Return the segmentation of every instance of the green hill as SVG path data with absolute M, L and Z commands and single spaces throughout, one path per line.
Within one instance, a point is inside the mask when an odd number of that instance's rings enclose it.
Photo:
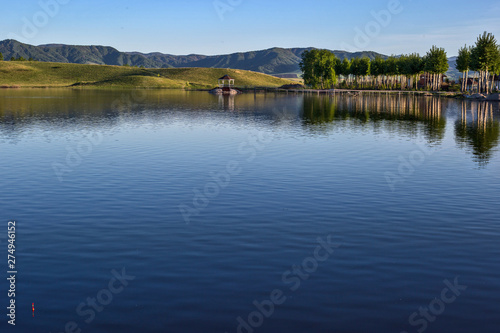
M 81 87 L 139 88 L 181 88 L 188 89 L 211 88 L 217 86 L 217 79 L 228 73 L 234 79 L 237 87 L 278 87 L 285 84 L 292 84 L 292 81 L 250 71 L 240 70 L 209 68 L 148 69 L 141 69 L 133 67 L 98 65 L 90 65 L 59 63 L 23 61 L 0 61 L 0 87 L 66 87 L 70 86 Z
M 143 66 L 147 68 L 179 68 L 192 67 L 215 68 L 231 68 L 255 71 L 267 74 L 300 73 L 299 64 L 301 60 L 301 54 L 305 51 L 313 48 L 274 48 L 263 50 L 211 56 L 201 55 L 174 55 L 158 53 L 121 52 L 112 47 L 104 46 L 81 46 L 58 44 L 50 44 L 37 46 L 26 44 L 13 40 L 0 41 L 0 51 L 6 59 L 23 57 L 27 59 L 32 58 L 39 61 L 50 62 L 109 65 L 120 66 L 126 64 L 133 66 Z M 340 59 L 366 56 L 373 60 L 376 56 L 387 57 L 370 51 L 352 53 L 341 51 L 333 51 Z

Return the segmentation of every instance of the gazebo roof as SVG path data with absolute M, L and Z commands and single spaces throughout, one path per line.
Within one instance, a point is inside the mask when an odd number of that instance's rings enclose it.
M 219 78 L 219 80 L 234 80 L 226 74 L 227 75 L 222 76 L 224 77 Z

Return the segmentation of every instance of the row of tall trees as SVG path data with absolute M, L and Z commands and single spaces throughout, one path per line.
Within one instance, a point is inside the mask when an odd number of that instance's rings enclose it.
M 478 78 L 477 84 L 479 93 L 490 93 L 494 88 L 494 82 L 495 76 L 500 74 L 500 46 L 494 36 L 490 33 L 484 32 L 477 40 L 475 46 L 471 47 L 464 46 L 459 51 L 456 63 L 456 69 L 462 72 L 462 83 L 461 88 L 462 92 L 468 91 L 469 71 L 477 73 L 474 77 L 473 82 L 473 87 L 475 84 L 475 77 Z
M 340 86 L 361 88 L 392 89 L 399 87 L 403 89 L 417 89 L 420 74 L 426 73 L 426 84 L 431 88 L 437 90 L 441 88 L 442 76 L 448 69 L 447 55 L 444 49 L 433 46 L 426 56 L 422 57 L 418 54 L 411 54 L 398 57 L 392 56 L 386 59 L 378 57 L 372 60 L 366 57 L 340 60 L 332 52 L 325 50 L 317 50 L 305 51 L 302 56 L 301 68 L 305 84 L 316 89 L 333 88 L 337 81 L 337 76 L 341 76 Z
M 371 60 L 366 57 L 340 60 L 332 52 L 325 50 L 311 50 L 303 53 L 300 67 L 302 71 L 305 84 L 315 89 L 326 89 L 338 86 L 348 88 L 361 88 L 417 90 L 419 86 L 420 77 L 423 77 L 423 83 L 427 90 L 442 90 L 443 76 L 449 69 L 447 54 L 444 49 L 433 46 L 423 57 L 416 53 L 399 56 L 392 56 L 386 59 L 376 58 Z M 469 70 L 477 72 L 479 91 L 489 93 L 494 89 L 494 76 L 500 73 L 500 48 L 494 36 L 490 33 L 485 33 L 479 36 L 475 46 L 460 48 L 456 68 L 463 73 L 462 86 L 462 91 L 467 90 L 467 79 Z

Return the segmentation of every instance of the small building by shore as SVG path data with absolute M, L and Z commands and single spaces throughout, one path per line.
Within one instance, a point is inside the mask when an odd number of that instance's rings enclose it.
M 222 77 L 218 79 L 218 87 L 211 90 L 210 89 L 210 93 L 218 95 L 236 95 L 242 93 L 242 91 L 234 87 L 235 83 L 235 80 L 228 75 L 227 74 Z

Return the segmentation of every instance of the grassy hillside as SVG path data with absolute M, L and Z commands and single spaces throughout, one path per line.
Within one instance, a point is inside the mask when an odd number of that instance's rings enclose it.
M 203 55 L 174 55 L 158 53 L 145 54 L 138 52 L 121 52 L 114 48 L 106 46 L 84 46 L 57 44 L 41 45 L 37 46 L 26 44 L 13 40 L 2 40 L 0 44 L 0 51 L 6 59 L 22 57 L 26 59 L 31 58 L 38 61 L 49 62 L 87 64 L 114 65 L 120 66 L 124 64 L 135 66 L 143 66 L 147 68 L 233 68 L 254 71 L 267 74 L 300 73 L 299 64 L 301 60 L 301 54 L 305 51 L 312 48 L 272 48 L 263 50 L 211 56 Z M 333 51 L 340 59 L 349 58 L 368 57 L 373 60 L 376 56 L 387 57 L 374 52 L 360 52 L 352 53 L 344 51 Z
M 235 79 L 236 87 L 253 87 L 257 86 L 276 87 L 286 84 L 291 84 L 290 80 L 282 79 L 259 73 L 242 70 L 207 68 L 150 69 L 142 69 L 130 67 L 116 66 L 72 64 L 62 63 L 32 62 L 22 62 L 0 61 L 0 87 L 65 87 L 69 86 L 82 87 L 136 88 L 183 88 L 188 89 L 211 88 L 217 86 L 217 79 L 227 74 Z

